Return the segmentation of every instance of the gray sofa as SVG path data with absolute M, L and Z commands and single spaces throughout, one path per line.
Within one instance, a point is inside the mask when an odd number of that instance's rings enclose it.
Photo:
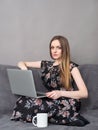
M 90 124 L 87 125 L 83 127 L 70 126 L 58 125 L 48 124 L 50 125 L 46 128 L 43 129 L 50 130 L 50 129 L 57 130 L 92 130 L 97 130 L 98 128 L 98 65 L 90 65 L 84 64 L 86 65 L 80 65 L 79 68 L 83 78 L 88 88 L 89 94 L 89 95 L 88 99 L 82 99 L 82 103 L 81 114 L 90 121 Z M 31 130 L 40 129 L 33 126 L 32 123 L 26 123 L 18 121 L 19 122 L 11 121 L 10 119 L 12 112 L 12 110 L 16 101 L 16 100 L 18 97 L 12 94 L 10 89 L 10 85 L 9 83 L 6 69 L 9 68 L 17 68 L 16 66 L 6 65 L 0 65 L 0 130 Z

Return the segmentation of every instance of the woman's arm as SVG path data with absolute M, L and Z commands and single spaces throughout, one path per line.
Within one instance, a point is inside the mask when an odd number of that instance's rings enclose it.
M 18 63 L 18 67 L 23 70 L 27 70 L 27 66 L 28 67 L 40 68 L 41 66 L 41 61 L 29 62 L 25 62 L 21 61 Z
M 83 80 L 79 71 L 77 67 L 74 67 L 71 72 L 72 75 L 74 80 L 75 80 L 76 84 L 78 88 L 78 90 L 74 91 L 57 91 L 59 90 L 55 91 L 49 92 L 45 95 L 47 95 L 47 97 L 54 99 L 56 99 L 60 97 L 65 97 L 77 99 L 86 98 L 88 97 L 88 93 L 87 88 Z

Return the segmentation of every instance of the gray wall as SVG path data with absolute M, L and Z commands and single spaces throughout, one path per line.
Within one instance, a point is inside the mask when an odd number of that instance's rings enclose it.
M 57 34 L 63 35 L 69 39 L 69 41 L 71 49 L 72 60 L 80 64 L 90 63 L 91 64 L 98 64 L 98 42 L 97 44 L 98 38 L 98 0 L 0 0 L 0 64 L 7 64 L 16 65 L 18 61 L 22 60 L 25 61 L 32 61 L 46 59 L 50 59 L 48 48 L 49 42 L 51 38 L 55 35 L 59 35 Z

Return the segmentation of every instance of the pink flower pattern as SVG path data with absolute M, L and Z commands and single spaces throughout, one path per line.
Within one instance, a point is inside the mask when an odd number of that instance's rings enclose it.
M 39 99 L 22 96 L 17 100 L 17 101 L 15 105 L 13 113 L 11 119 L 14 120 L 22 120 L 27 122 L 31 122 L 33 117 L 34 116 L 38 113 L 40 112 L 44 112 L 48 113 L 49 121 L 50 123 L 61 124 L 67 124 L 75 120 L 77 120 L 77 115 L 79 115 L 79 111 L 80 105 L 79 107 L 80 102 L 79 100 L 67 98 L 66 97 L 62 97 L 58 99 L 54 100 L 47 98 L 41 98 Z M 60 71 L 59 66 L 53 66 L 53 62 L 51 61 L 43 61 L 41 62 L 42 78 L 43 82 L 45 86 L 49 91 L 55 90 L 59 90 L 63 87 L 62 86 L 60 82 L 60 77 L 59 75 Z M 74 67 L 76 65 L 74 64 L 73 64 Z M 72 67 L 72 63 L 71 66 Z M 74 91 L 74 88 L 73 89 Z

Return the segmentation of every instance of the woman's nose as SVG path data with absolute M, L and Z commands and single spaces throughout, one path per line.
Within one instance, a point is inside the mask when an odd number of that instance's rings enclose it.
M 54 52 L 57 52 L 57 50 L 58 49 L 54 48 Z

